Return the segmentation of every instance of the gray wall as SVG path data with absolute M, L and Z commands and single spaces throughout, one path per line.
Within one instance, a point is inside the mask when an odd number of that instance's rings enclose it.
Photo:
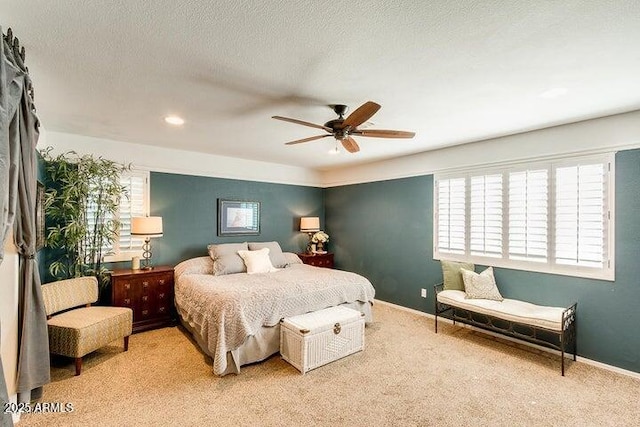
M 325 189 L 326 228 L 331 237 L 330 249 L 336 253 L 337 268 L 358 272 L 372 281 L 378 299 L 433 314 L 433 284 L 442 281 L 440 265 L 432 260 L 433 214 L 433 175 Z M 578 301 L 578 355 L 640 373 L 640 334 L 637 330 L 640 320 L 640 165 L 640 150 L 629 150 L 616 154 L 616 282 L 611 282 L 496 268 L 495 274 L 498 285 L 504 297 L 520 299 L 539 304 L 565 306 Z M 420 298 L 420 288 L 428 288 L 428 299 Z
M 164 233 L 163 238 L 151 239 L 154 265 L 167 264 L 173 265 L 188 258 L 207 255 L 207 245 L 213 243 L 252 241 L 278 241 L 284 250 L 296 252 L 304 250 L 308 239 L 307 235 L 299 232 L 299 220 L 301 216 L 319 216 L 324 225 L 323 193 L 321 188 L 184 175 L 152 172 L 150 176 L 150 191 L 151 215 L 162 216 Z M 261 234 L 256 236 L 245 236 L 223 237 L 217 236 L 217 199 L 261 201 Z

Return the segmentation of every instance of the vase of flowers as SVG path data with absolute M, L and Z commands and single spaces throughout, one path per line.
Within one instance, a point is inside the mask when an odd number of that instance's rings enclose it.
M 325 252 L 325 248 L 324 246 L 329 240 L 329 235 L 323 231 L 317 231 L 312 237 L 311 241 L 316 247 L 316 251 L 317 253 L 321 253 Z

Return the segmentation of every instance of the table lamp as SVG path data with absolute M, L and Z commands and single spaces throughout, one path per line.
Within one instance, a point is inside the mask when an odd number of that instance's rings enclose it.
M 144 265 L 141 269 L 145 270 L 149 270 L 153 268 L 150 263 L 150 259 L 152 255 L 151 251 L 150 238 L 163 237 L 163 232 L 162 217 L 154 216 L 148 217 L 133 217 L 131 223 L 131 235 L 142 237 L 144 238 L 143 251 Z

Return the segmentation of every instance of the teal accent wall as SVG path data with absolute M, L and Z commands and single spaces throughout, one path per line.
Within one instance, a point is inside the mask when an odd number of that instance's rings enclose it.
M 420 176 L 410 178 L 338 187 L 325 189 L 325 207 L 326 227 L 330 237 L 329 250 L 334 252 L 336 267 L 358 273 L 368 278 L 377 290 L 375 298 L 422 311 L 428 311 L 427 300 L 420 298 L 420 289 L 435 284 L 441 276 L 439 263 L 432 260 L 433 176 Z
M 443 280 L 439 262 L 433 260 L 433 175 L 423 176 L 325 189 L 326 228 L 331 237 L 330 247 L 335 253 L 337 267 L 359 273 L 370 279 L 376 289 L 376 298 L 396 304 L 433 314 L 433 285 Z M 637 330 L 640 320 L 640 191 L 640 150 L 628 150 L 616 154 L 616 188 L 615 219 L 616 281 L 612 282 L 521 271 L 501 268 L 495 269 L 496 280 L 504 297 L 526 300 L 536 304 L 566 306 L 577 301 L 578 354 L 584 357 L 632 371 L 640 372 L 640 334 Z M 420 288 L 428 288 L 428 299 L 420 298 Z
M 174 174 L 150 172 L 150 205 L 151 215 L 163 217 L 164 236 L 152 240 L 153 263 L 157 265 L 164 264 L 174 265 L 188 258 L 207 255 L 207 245 L 214 243 L 222 243 L 252 241 L 278 241 L 285 251 L 298 252 L 305 249 L 308 239 L 307 235 L 299 232 L 299 221 L 301 216 L 319 216 L 324 225 L 323 189 L 312 187 L 258 182 Z M 217 236 L 217 202 L 219 198 L 231 200 L 242 200 L 257 201 L 261 203 L 261 230 L 260 235 L 224 237 Z

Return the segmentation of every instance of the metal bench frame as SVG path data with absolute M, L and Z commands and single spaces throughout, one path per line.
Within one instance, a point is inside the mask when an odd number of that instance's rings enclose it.
M 453 321 L 454 326 L 456 321 L 482 329 L 492 331 L 524 341 L 561 351 L 561 373 L 564 377 L 565 367 L 565 353 L 570 347 L 573 355 L 573 360 L 576 361 L 577 342 L 576 319 L 577 302 L 564 310 L 562 316 L 562 332 L 518 322 L 511 321 L 438 302 L 437 296 L 443 289 L 443 282 L 434 286 L 435 316 L 435 333 L 437 333 L 438 316 L 448 318 Z M 545 340 L 540 338 L 540 334 L 554 337 L 554 341 Z M 450 312 L 450 316 L 440 316 L 444 313 Z M 498 326 L 499 323 L 506 324 L 506 328 Z

